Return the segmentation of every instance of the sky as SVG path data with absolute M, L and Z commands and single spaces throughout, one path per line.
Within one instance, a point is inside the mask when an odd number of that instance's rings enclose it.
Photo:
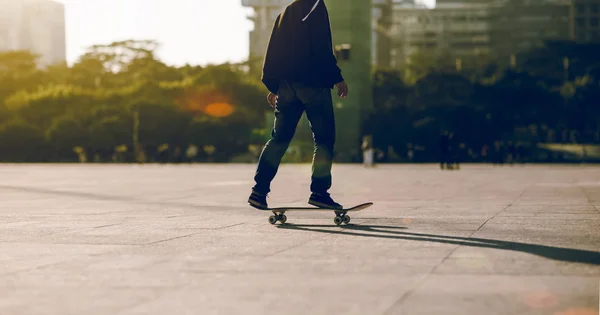
M 82 55 L 87 47 L 97 44 L 107 44 L 117 41 L 131 39 L 151 39 L 162 44 L 157 56 L 169 65 L 182 65 L 186 64 L 201 65 L 243 61 L 248 57 L 249 38 L 248 34 L 253 27 L 253 23 L 246 18 L 253 10 L 242 7 L 241 0 L 55 0 L 65 4 L 66 12 L 67 44 L 67 60 L 71 64 Z

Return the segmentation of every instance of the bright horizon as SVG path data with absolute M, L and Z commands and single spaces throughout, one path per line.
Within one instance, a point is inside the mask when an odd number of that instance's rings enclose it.
M 158 51 L 158 57 L 164 62 L 171 65 L 183 65 L 187 63 L 194 65 L 216 64 L 228 62 L 239 62 L 247 59 L 249 51 L 249 33 L 253 28 L 253 23 L 246 18 L 253 10 L 242 6 L 240 0 L 67 0 L 55 0 L 65 4 L 66 13 L 67 53 L 67 63 L 72 64 L 92 45 L 103 44 L 130 39 L 143 40 L 157 40 L 161 45 Z M 433 0 L 427 1 L 432 4 Z

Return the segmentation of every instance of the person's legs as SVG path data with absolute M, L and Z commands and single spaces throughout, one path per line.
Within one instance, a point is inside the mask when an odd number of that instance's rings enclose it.
M 303 104 L 297 99 L 293 90 L 287 82 L 283 81 L 280 86 L 277 102 L 275 108 L 275 121 L 270 140 L 266 144 L 259 159 L 257 170 L 254 179 L 256 184 L 253 188 L 254 192 L 266 196 L 270 191 L 270 184 L 277 172 L 282 158 L 287 150 L 296 130 L 297 124 L 303 113 Z
M 310 189 L 312 193 L 309 203 L 320 207 L 333 208 L 342 208 L 342 206 L 333 201 L 327 192 L 331 188 L 332 182 L 331 170 L 334 156 L 334 149 L 336 133 L 333 103 L 330 89 L 324 88 L 312 88 L 303 86 L 299 86 L 296 90 L 299 99 L 304 103 L 307 115 L 313 135 L 315 149 L 313 157 L 312 170 L 312 181 Z
M 313 135 L 315 149 L 313 157 L 312 170 L 312 178 L 311 191 L 314 193 L 326 193 L 330 188 L 332 183 L 331 172 L 334 154 L 334 149 L 336 133 L 333 105 L 330 89 L 325 89 L 303 88 L 298 90 L 298 96 L 305 105 L 307 115 Z

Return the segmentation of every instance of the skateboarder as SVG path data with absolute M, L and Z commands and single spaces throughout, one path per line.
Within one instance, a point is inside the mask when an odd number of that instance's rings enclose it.
M 270 140 L 266 144 L 260 157 L 254 179 L 256 183 L 248 200 L 249 204 L 258 208 L 268 208 L 266 197 L 270 190 L 270 184 L 277 173 L 280 162 L 294 135 L 299 120 L 305 110 L 309 120 L 315 145 L 312 167 L 312 180 L 309 204 L 324 208 L 342 209 L 343 207 L 332 199 L 328 192 L 332 183 L 331 170 L 333 161 L 335 137 L 335 123 L 332 97 L 330 90 L 336 85 L 338 97 L 346 98 L 348 94 L 348 89 L 334 55 L 331 30 L 327 8 L 323 0 L 294 0 L 276 19 L 266 53 L 264 64 L 262 81 L 270 92 L 267 97 L 269 104 L 274 108 L 275 121 Z

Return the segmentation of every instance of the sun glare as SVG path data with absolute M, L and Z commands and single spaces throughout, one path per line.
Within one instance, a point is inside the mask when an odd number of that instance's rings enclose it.
M 234 110 L 233 106 L 227 103 L 214 103 L 207 105 L 204 109 L 204 113 L 210 116 L 215 117 L 224 117 L 228 116 L 232 114 Z
M 179 100 L 180 105 L 186 111 L 198 114 L 204 114 L 213 117 L 217 117 L 217 118 L 229 116 L 236 110 L 229 100 L 229 98 L 219 91 L 215 89 L 210 89 L 208 90 L 199 90 L 187 91 Z

